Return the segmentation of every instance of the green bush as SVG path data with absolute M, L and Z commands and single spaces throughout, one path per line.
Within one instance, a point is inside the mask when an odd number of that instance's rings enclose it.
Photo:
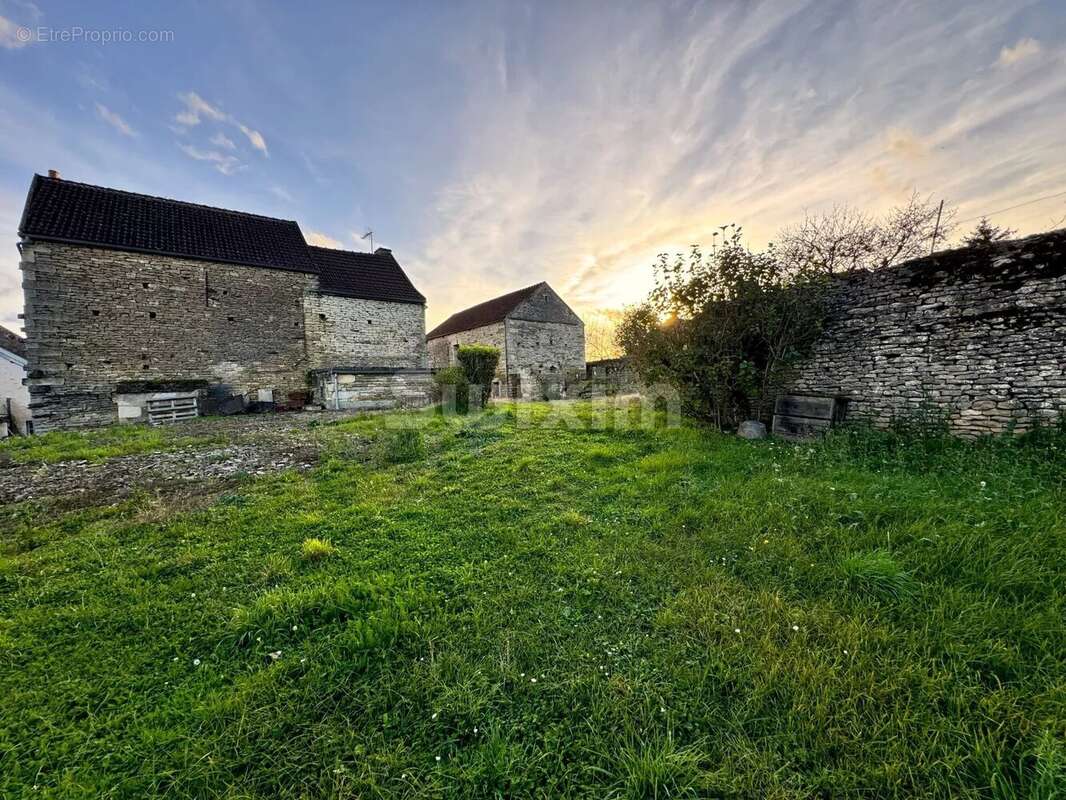
M 499 349 L 494 347 L 474 344 L 461 346 L 458 351 L 458 358 L 468 384 L 472 387 L 479 387 L 481 404 L 483 406 L 490 396 L 492 382 L 495 376 L 500 354 Z
M 464 370 L 460 367 L 454 366 L 441 369 L 434 374 L 436 400 L 449 408 L 454 402 L 454 409 L 457 413 L 464 414 L 469 410 L 469 385 Z

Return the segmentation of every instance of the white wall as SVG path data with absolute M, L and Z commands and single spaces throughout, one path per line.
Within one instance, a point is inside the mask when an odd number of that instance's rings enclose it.
M 0 404 L 10 397 L 12 414 L 15 419 L 16 428 L 20 434 L 26 434 L 26 423 L 30 420 L 28 388 L 22 385 L 22 381 L 25 376 L 26 360 L 0 347 Z

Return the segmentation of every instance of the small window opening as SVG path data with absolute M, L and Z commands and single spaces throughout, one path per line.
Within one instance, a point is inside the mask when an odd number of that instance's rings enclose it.
M 374 322 L 370 319 L 367 319 L 367 323 L 368 325 L 372 325 L 373 323 Z
M 300 322 L 298 321 L 297 320 L 294 324 L 294 327 L 298 327 L 300 326 Z
M 231 322 L 235 321 L 235 318 L 232 316 L 228 316 L 227 319 Z
M 322 313 L 321 313 L 318 315 L 320 320 L 325 321 L 326 319 L 326 315 Z
M 75 364 L 67 362 L 69 363 L 66 363 L 66 369 L 70 370 L 71 369 L 72 369 L 74 365 Z
M 149 318 L 151 319 L 155 319 L 156 317 L 156 312 L 152 311 L 154 312 L 149 312 Z
M 93 310 L 92 313 L 93 316 L 99 316 L 99 310 Z
M 149 283 L 147 282 L 142 282 L 142 287 L 147 289 L 148 287 L 149 289 Z

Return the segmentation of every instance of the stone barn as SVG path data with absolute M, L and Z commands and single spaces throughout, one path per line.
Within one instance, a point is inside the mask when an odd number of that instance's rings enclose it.
M 424 336 L 425 301 L 388 249 L 357 253 L 308 246 L 296 222 L 63 180 L 53 173 L 33 179 L 19 228 L 25 306 L 27 381 L 36 431 L 126 421 L 160 421 L 257 405 L 261 407 L 302 406 L 311 396 L 330 407 L 378 407 L 429 403 L 431 382 Z
M 482 344 L 497 347 L 500 351 L 500 360 L 492 396 L 539 397 L 557 387 L 564 389 L 567 382 L 583 378 L 585 371 L 585 343 L 583 322 L 545 281 L 481 303 L 452 315 L 427 335 L 430 363 L 434 369 L 456 364 L 458 348 L 464 344 Z

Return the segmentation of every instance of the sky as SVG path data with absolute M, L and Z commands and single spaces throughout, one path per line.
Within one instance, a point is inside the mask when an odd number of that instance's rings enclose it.
M 651 286 L 654 257 L 709 240 L 720 224 L 741 223 L 752 245 L 763 246 L 783 226 L 840 203 L 880 212 L 918 192 L 957 206 L 960 221 L 1066 190 L 1066 3 L 999 0 L 750 2 L 621 0 L 286 3 L 278 2 L 76 3 L 0 0 L 0 324 L 19 330 L 22 297 L 16 245 L 18 222 L 32 175 L 56 168 L 64 178 L 296 220 L 311 243 L 368 250 L 363 234 L 372 228 L 375 246 L 389 246 L 428 300 L 427 325 L 483 299 L 545 279 L 586 317 L 639 301 Z M 1066 225 L 1066 194 L 992 216 L 1024 234 Z

